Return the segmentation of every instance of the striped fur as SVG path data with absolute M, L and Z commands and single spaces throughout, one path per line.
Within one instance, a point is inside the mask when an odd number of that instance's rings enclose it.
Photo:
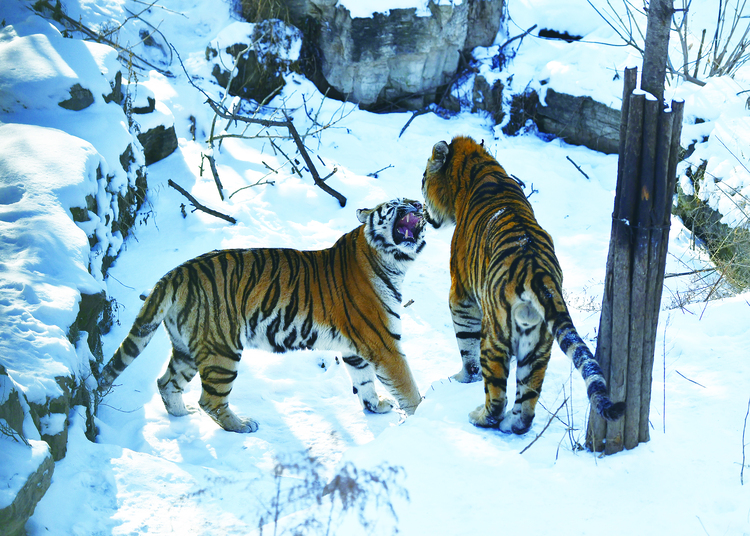
M 457 137 L 449 144 L 441 141 L 434 146 L 424 174 L 422 189 L 426 202 L 426 218 L 435 228 L 448 221 L 457 225 L 452 240 L 450 264 L 452 281 L 449 302 L 464 368 L 453 377 L 462 382 L 479 381 L 481 372 L 485 386 L 485 403 L 469 414 L 471 422 L 482 427 L 498 427 L 505 432 L 524 434 L 531 426 L 554 339 L 570 358 L 585 380 L 591 405 L 606 419 L 615 420 L 624 413 L 624 403 L 613 404 L 608 397 L 606 384 L 597 362 L 576 331 L 562 295 L 562 273 L 554 252 L 552 239 L 538 224 L 521 187 L 480 144 L 469 138 Z M 513 409 L 505 414 L 507 378 L 512 354 L 517 358 L 517 388 Z
M 353 388 L 365 409 L 380 413 L 390 411 L 394 403 L 377 395 L 373 382 L 377 376 L 407 414 L 413 413 L 421 398 L 400 346 L 400 289 L 407 267 L 424 247 L 422 209 L 417 201 L 398 199 L 356 213 L 363 224 L 341 237 L 331 248 L 319 251 L 301 251 L 290 249 L 242 249 L 215 251 L 185 262 L 162 277 L 148 296 L 129 333 L 100 375 L 99 388 L 106 391 L 122 371 L 142 352 L 160 324 L 164 324 L 173 347 L 167 370 L 157 383 L 167 411 L 175 417 L 189 413 L 181 397 L 185 387 L 198 372 L 202 383 L 201 407 L 224 429 L 237 432 L 254 432 L 259 425 L 253 419 L 236 417 L 227 404 L 244 346 L 279 352 L 301 349 L 339 350 L 353 381 Z

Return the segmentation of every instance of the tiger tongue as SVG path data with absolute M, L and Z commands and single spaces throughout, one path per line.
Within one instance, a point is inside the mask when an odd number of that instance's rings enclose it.
M 397 222 L 397 230 L 407 238 L 414 238 L 414 228 L 416 227 L 420 220 L 414 213 L 409 213 Z

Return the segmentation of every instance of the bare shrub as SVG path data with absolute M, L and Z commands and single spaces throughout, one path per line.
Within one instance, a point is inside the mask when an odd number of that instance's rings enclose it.
M 397 517 L 392 501 L 392 494 L 409 500 L 408 493 L 400 483 L 404 476 L 404 468 L 381 465 L 371 471 L 358 468 L 351 463 L 344 464 L 328 482 L 325 478 L 323 466 L 314 458 L 308 457 L 299 462 L 278 462 L 273 470 L 274 493 L 263 506 L 264 512 L 258 520 L 258 529 L 261 536 L 266 532 L 279 536 L 285 534 L 327 536 L 336 533 L 335 529 L 349 512 L 356 513 L 359 524 L 370 534 L 380 522 L 393 521 L 392 534 L 398 534 Z M 294 513 L 303 513 L 300 517 L 288 523 L 281 519 Z M 372 504 L 377 512 L 374 519 L 368 509 Z
M 679 41 L 679 58 L 669 58 L 667 67 L 668 73 L 700 85 L 705 85 L 704 79 L 713 76 L 734 75 L 738 69 L 750 60 L 750 18 L 747 12 L 747 0 L 718 0 L 715 18 L 691 18 L 691 8 L 695 6 L 693 0 L 679 0 L 672 16 L 672 31 L 676 33 Z M 621 5 L 614 6 L 611 0 L 606 0 L 606 7 L 597 8 L 591 0 L 587 0 L 591 6 L 628 46 L 633 46 L 642 56 L 644 52 L 645 31 L 647 16 L 645 7 L 638 7 L 630 0 L 621 0 Z

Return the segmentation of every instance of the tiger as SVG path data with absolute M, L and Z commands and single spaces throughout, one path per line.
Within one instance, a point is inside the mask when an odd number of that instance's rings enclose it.
M 242 433 L 255 432 L 259 422 L 233 413 L 228 403 L 243 348 L 256 348 L 278 353 L 304 349 L 339 351 L 363 409 L 375 413 L 385 413 L 393 409 L 395 401 L 377 394 L 374 381 L 377 376 L 407 416 L 413 414 L 422 398 L 400 345 L 401 327 L 399 308 L 402 298 L 401 286 L 407 269 L 425 247 L 423 208 L 421 202 L 399 198 L 356 212 L 360 225 L 340 238 L 330 248 L 314 251 L 269 248 L 216 250 L 189 260 L 164 275 L 150 291 L 128 334 L 99 375 L 98 388 L 105 395 L 117 377 L 146 347 L 160 324 L 164 324 L 172 346 L 170 364 L 156 383 L 168 414 L 182 417 L 189 413 L 182 396 L 186 386 L 199 372 L 202 390 L 198 405 L 224 430 Z
M 453 379 L 466 383 L 484 380 L 485 402 L 469 414 L 469 421 L 479 427 L 496 428 L 505 433 L 525 434 L 531 427 L 554 340 L 573 362 L 585 381 L 589 400 L 595 410 L 607 420 L 618 420 L 624 412 L 625 402 L 613 403 L 609 398 L 606 383 L 598 363 L 576 330 L 562 295 L 562 272 L 555 254 L 551 236 L 540 227 L 521 184 L 512 178 L 481 144 L 469 137 L 457 136 L 448 144 L 444 140 L 434 145 L 423 175 L 422 190 L 425 201 L 425 220 L 436 228 L 447 222 L 456 225 L 451 243 L 449 306 L 463 366 Z M 506 388 L 512 354 L 516 357 L 516 393 L 513 408 L 506 413 Z

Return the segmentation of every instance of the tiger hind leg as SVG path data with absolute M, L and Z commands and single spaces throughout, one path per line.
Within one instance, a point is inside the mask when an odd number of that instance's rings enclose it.
M 238 417 L 229 407 L 228 398 L 237 375 L 236 370 L 241 354 L 239 353 L 228 356 L 222 356 L 210 360 L 210 363 L 202 363 L 199 368 L 202 385 L 202 392 L 199 402 L 200 407 L 220 426 L 226 430 L 241 433 L 248 433 L 255 432 L 258 428 L 258 422 L 252 419 Z
M 529 327 L 520 326 L 516 322 L 514 338 L 515 353 L 517 357 L 516 392 L 514 406 L 501 422 L 499 428 L 502 432 L 518 434 L 525 434 L 530 428 L 535 415 L 535 407 L 538 401 L 549 360 L 553 341 L 553 337 L 542 323 Z
M 359 356 L 354 355 L 342 357 L 352 381 L 353 389 L 353 393 L 357 395 L 364 409 L 373 413 L 386 413 L 392 410 L 395 404 L 395 401 L 378 395 L 374 387 L 375 373 L 372 365 Z
M 485 398 L 485 404 L 478 407 L 468 415 L 471 423 L 477 426 L 491 428 L 498 427 L 503 419 L 506 405 L 506 392 L 509 367 L 509 350 L 507 345 L 500 340 L 493 336 L 485 334 L 481 341 L 481 354 L 480 361 L 484 380 Z
M 188 352 L 173 347 L 171 358 L 167 369 L 157 383 L 162 400 L 167 411 L 170 415 L 177 416 L 185 416 L 191 412 L 184 403 L 183 396 L 183 392 L 188 383 L 191 381 L 197 372 L 194 361 Z
M 451 378 L 462 383 L 471 383 L 481 380 L 480 351 L 481 325 L 482 314 L 475 302 L 467 298 L 461 300 L 455 297 L 452 292 L 450 299 L 450 309 L 453 321 L 456 338 L 463 364 L 462 369 Z

